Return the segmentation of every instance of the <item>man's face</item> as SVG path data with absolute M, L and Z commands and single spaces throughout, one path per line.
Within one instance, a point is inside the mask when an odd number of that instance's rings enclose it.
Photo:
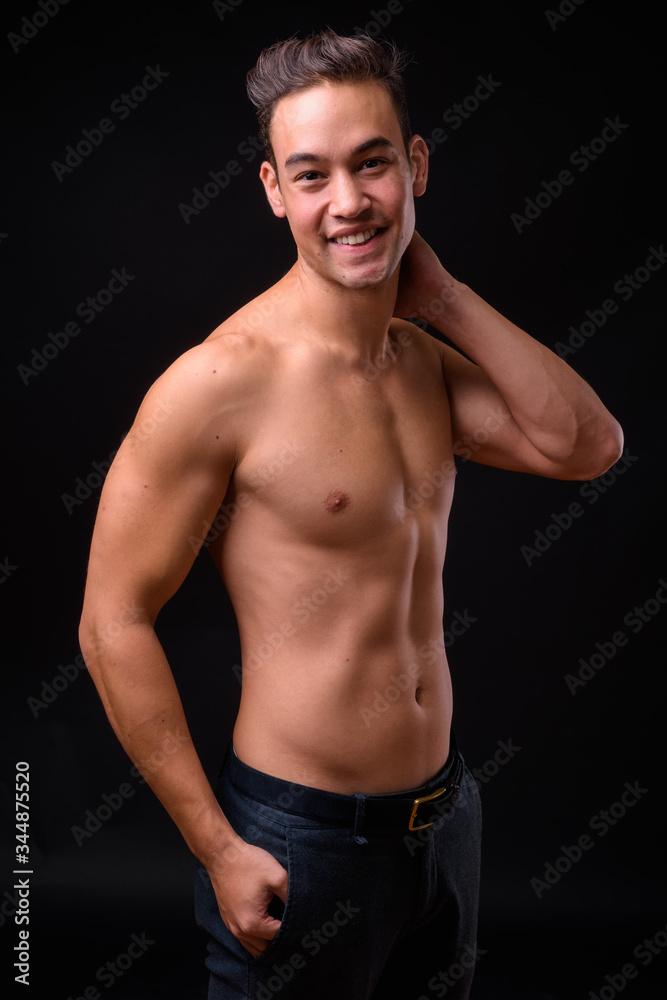
M 350 288 L 374 287 L 386 281 L 394 272 L 412 236 L 415 223 L 414 196 L 422 194 L 426 186 L 427 152 L 424 141 L 414 136 L 410 144 L 411 160 L 407 157 L 396 112 L 387 92 L 378 83 L 334 84 L 326 83 L 281 98 L 274 110 L 271 133 L 278 174 L 268 162 L 262 165 L 261 176 L 275 215 L 287 217 L 297 246 L 301 264 L 326 280 Z

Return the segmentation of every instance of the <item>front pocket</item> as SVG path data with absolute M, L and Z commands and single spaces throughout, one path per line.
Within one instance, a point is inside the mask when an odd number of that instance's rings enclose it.
M 263 849 L 268 851 L 288 872 L 288 887 L 287 898 L 284 905 L 280 899 L 275 896 L 268 908 L 268 912 L 282 921 L 276 935 L 261 955 L 252 959 L 252 964 L 262 964 L 271 959 L 289 936 L 295 894 L 297 890 L 295 866 L 294 862 L 290 831 L 285 829 L 283 833 L 284 839 L 281 850 L 275 851 L 264 843 L 259 844 Z

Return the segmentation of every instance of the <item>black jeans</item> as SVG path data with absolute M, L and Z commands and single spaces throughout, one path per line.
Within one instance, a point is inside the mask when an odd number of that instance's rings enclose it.
M 389 795 L 341 795 L 283 781 L 250 768 L 229 747 L 216 792 L 226 817 L 241 838 L 270 852 L 289 872 L 288 894 L 277 936 L 259 958 L 254 958 L 224 926 L 206 870 L 198 866 L 195 897 L 197 921 L 208 933 L 209 1000 L 382 1000 L 399 996 L 402 1000 L 467 999 L 477 957 L 476 938 L 481 820 L 478 788 L 454 745 L 443 770 L 421 789 Z M 419 804 L 413 818 L 414 801 L 445 789 L 438 797 Z

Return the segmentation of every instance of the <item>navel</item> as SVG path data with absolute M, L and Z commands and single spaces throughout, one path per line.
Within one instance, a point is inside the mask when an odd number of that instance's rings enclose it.
M 348 494 L 341 490 L 334 490 L 328 494 L 324 501 L 324 505 L 327 510 L 333 513 L 346 509 L 350 504 L 350 499 Z

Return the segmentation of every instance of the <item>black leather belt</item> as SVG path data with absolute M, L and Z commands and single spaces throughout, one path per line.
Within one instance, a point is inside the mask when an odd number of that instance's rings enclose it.
M 417 831 L 432 825 L 435 821 L 453 808 L 459 793 L 465 763 L 452 741 L 452 747 L 448 760 L 439 775 L 422 787 L 409 792 L 374 795 L 345 795 L 291 783 L 256 770 L 241 762 L 230 748 L 223 770 L 228 778 L 240 793 L 271 808 L 312 820 L 326 822 L 359 830 L 392 829 L 398 832 Z
M 457 753 L 449 776 L 436 783 L 432 782 L 409 797 L 399 796 L 365 796 L 363 804 L 363 828 L 366 830 L 374 828 L 394 828 L 401 831 L 416 831 L 431 826 L 439 818 L 451 810 L 458 798 L 463 771 L 463 760 Z

